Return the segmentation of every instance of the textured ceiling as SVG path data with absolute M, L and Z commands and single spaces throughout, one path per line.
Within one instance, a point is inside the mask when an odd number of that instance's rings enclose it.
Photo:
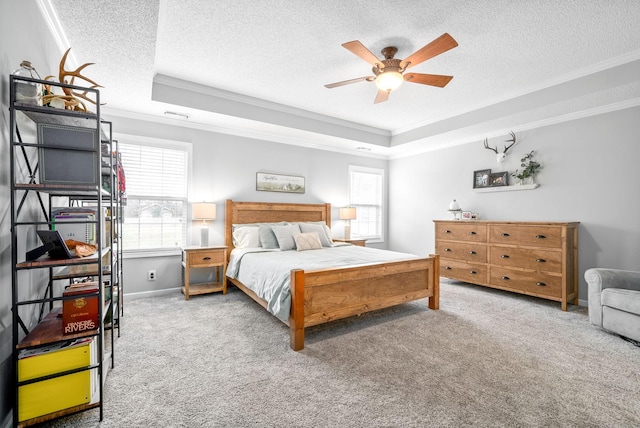
M 592 110 L 640 103 L 640 2 L 627 0 L 524 0 L 344 1 L 244 0 L 126 1 L 49 0 L 49 14 L 56 13 L 64 37 L 79 63 L 95 62 L 85 73 L 105 87 L 102 93 L 106 113 L 128 115 L 135 112 L 167 120 L 165 110 L 189 113 L 190 118 L 180 124 L 254 136 L 264 136 L 276 141 L 345 150 L 367 147 L 374 155 L 397 156 L 502 135 L 559 117 L 568 117 Z M 405 82 L 385 103 L 373 104 L 376 91 L 374 83 L 362 82 L 329 90 L 325 84 L 372 74 L 367 63 L 340 46 L 344 42 L 358 39 L 376 55 L 387 45 L 398 47 L 396 58 L 404 58 L 447 31 L 460 46 L 412 68 L 412 72 L 454 75 L 453 80 L 443 89 Z

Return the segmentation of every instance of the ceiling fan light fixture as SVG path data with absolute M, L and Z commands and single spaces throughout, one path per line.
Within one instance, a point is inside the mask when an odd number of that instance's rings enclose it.
M 378 89 L 385 91 L 390 92 L 396 89 L 401 85 L 403 81 L 403 77 L 401 73 L 397 71 L 387 71 L 385 72 L 380 72 L 375 79 L 375 83 Z

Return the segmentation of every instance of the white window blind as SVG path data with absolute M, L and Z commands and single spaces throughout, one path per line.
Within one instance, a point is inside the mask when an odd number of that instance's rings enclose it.
M 383 239 L 382 231 L 383 217 L 383 200 L 384 178 L 384 170 L 375 168 L 362 167 L 356 166 L 349 166 L 349 184 L 350 206 L 356 207 L 356 219 L 351 220 L 351 233 L 353 238 L 362 239 Z
M 126 180 L 127 203 L 124 208 L 123 235 L 123 250 L 138 250 L 174 248 L 185 244 L 188 206 L 188 176 L 187 172 L 188 154 L 186 150 L 134 144 L 119 143 Z

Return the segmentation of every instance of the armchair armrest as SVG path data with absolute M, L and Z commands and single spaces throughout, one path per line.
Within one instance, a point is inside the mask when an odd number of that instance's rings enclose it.
M 593 268 L 587 270 L 584 275 L 588 286 L 588 305 L 590 322 L 595 325 L 602 326 L 602 311 L 601 294 L 603 289 L 608 288 L 619 288 L 640 291 L 640 272 L 614 269 Z

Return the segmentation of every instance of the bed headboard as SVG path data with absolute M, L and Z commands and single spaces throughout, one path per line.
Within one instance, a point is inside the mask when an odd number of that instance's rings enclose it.
M 279 203 L 259 202 L 239 202 L 231 200 L 226 200 L 225 223 L 225 245 L 228 246 L 229 252 L 233 249 L 232 228 L 232 224 L 240 224 L 266 222 L 278 222 L 283 221 L 300 222 L 323 221 L 330 227 L 331 225 L 331 203 L 318 204 Z

